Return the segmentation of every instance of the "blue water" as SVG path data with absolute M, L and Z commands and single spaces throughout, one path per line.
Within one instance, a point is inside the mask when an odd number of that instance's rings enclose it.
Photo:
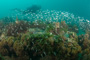
M 12 9 L 16 8 L 25 9 L 30 6 L 36 4 L 37 5 L 41 5 L 42 7 L 42 9 L 56 10 L 66 11 L 72 13 L 77 16 L 84 17 L 85 19 L 89 19 L 90 21 L 90 0 L 0 0 L 0 18 L 7 16 L 9 16 L 11 12 Z
M 89 49 L 90 43 L 90 22 L 90 0 L 0 0 L 0 46 L 0 60 L 1 60 L 2 55 L 6 60 L 8 58 L 16 60 L 28 60 L 26 59 L 32 60 L 43 60 L 45 58 L 49 60 L 51 59 L 52 60 L 52 58 L 55 60 L 71 60 L 76 60 L 76 59 L 80 60 L 86 57 L 88 58 L 83 60 L 90 60 L 90 59 L 88 59 L 90 56 L 90 51 L 89 53 L 90 47 Z M 42 6 L 40 10 L 38 6 Z M 28 9 L 26 8 L 31 7 Z M 23 59 L 24 57 L 25 59 Z M 48 59 L 49 57 L 50 59 Z

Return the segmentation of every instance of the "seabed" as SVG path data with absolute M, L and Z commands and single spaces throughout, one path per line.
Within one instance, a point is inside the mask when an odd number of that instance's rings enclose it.
M 74 23 L 72 19 L 71 22 L 72 20 L 72 24 L 68 23 L 67 20 L 66 21 L 63 19 L 60 18 L 60 21 L 51 21 L 45 20 L 43 19 L 45 18 L 40 18 L 44 20 L 42 20 L 34 18 L 35 19 L 37 20 L 27 21 L 23 19 L 18 18 L 18 15 L 17 18 L 14 20 L 11 18 L 6 17 L 1 19 L 0 22 L 0 60 L 90 60 L 90 32 L 88 28 L 82 29 L 80 29 L 81 25 L 79 25 L 79 26 Z M 49 19 L 47 18 L 51 16 L 50 15 L 46 18 Z M 73 16 L 72 14 L 72 18 L 74 18 Z M 65 14 L 64 16 L 67 17 Z M 47 13 L 51 14 L 49 12 Z M 60 13 L 63 14 L 65 13 Z M 34 15 L 36 16 L 35 13 Z M 50 19 L 52 20 L 51 17 Z M 43 12 L 45 12 L 44 10 Z M 52 10 L 51 12 L 53 12 Z M 46 12 L 45 14 L 47 14 Z M 63 16 L 62 17 L 64 18 Z M 67 19 L 66 17 L 65 20 L 66 18 Z

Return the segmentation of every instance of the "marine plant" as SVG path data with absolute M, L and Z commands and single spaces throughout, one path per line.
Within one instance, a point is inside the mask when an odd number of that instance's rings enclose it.
M 0 60 L 5 60 L 3 56 L 0 54 Z
M 45 30 L 47 26 L 47 22 L 40 20 L 35 20 L 37 21 L 32 21 L 34 22 L 30 23 L 30 28 L 38 28 L 44 30 Z
M 66 24 L 65 21 L 57 22 L 53 23 L 49 23 L 41 21 L 33 21 L 32 23 L 28 22 L 30 23 L 23 21 L 16 21 L 19 23 L 10 23 L 10 25 L 8 25 L 8 28 L 7 35 L 5 35 L 5 38 L 1 39 L 0 42 L 0 54 L 7 59 L 7 58 L 13 60 L 26 60 L 24 59 L 28 60 L 32 59 L 33 60 L 46 60 L 44 59 L 49 60 L 81 60 L 85 59 L 89 60 L 90 54 L 90 47 L 89 49 L 90 45 L 89 36 L 90 34 L 88 33 L 87 33 L 84 35 L 80 35 L 78 36 L 76 32 L 71 29 L 71 30 L 68 29 L 69 25 Z M 59 28 L 59 29 L 57 32 L 57 28 Z M 43 27 L 44 25 L 44 29 Z M 58 32 L 58 34 L 56 33 Z M 6 57 L 7 56 L 9 57 Z
M 18 24 L 16 23 L 9 24 L 7 28 L 7 36 L 16 36 L 20 33 L 25 33 L 29 27 L 29 23 L 24 21 L 20 21 Z
M 72 25 L 68 24 L 68 30 L 74 32 L 79 33 L 79 28 L 78 30 L 79 27 L 75 25 Z
M 14 37 L 10 36 L 9 38 L 8 36 L 7 43 L 10 48 L 11 46 L 12 48 L 15 38 Z
M 16 53 L 17 56 L 23 56 L 24 54 L 23 55 L 24 51 L 23 52 L 24 48 L 22 42 L 19 43 L 19 40 L 16 40 L 14 43 L 13 48 Z
M 8 41 L 4 40 L 0 42 L 0 54 L 4 56 L 8 55 L 9 53 L 7 47 L 8 47 L 7 42 Z
M 48 32 L 54 33 L 55 32 L 54 28 L 56 27 L 52 24 L 48 24 L 48 25 L 45 31 Z
M 62 31 L 67 32 L 68 30 L 68 26 L 65 21 L 61 21 L 60 26 L 60 31 Z

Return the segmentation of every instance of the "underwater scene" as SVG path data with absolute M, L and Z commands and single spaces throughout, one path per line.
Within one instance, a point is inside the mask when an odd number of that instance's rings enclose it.
M 90 60 L 90 0 L 0 0 L 0 60 Z

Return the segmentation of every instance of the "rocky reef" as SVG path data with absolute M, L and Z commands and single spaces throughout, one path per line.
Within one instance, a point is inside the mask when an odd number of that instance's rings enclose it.
M 0 31 L 0 60 L 90 60 L 90 35 L 89 31 L 86 30 L 85 34 L 78 35 L 77 32 L 78 34 L 78 27 L 74 25 L 68 25 L 65 21 L 57 22 L 52 22 L 50 23 L 43 21 L 40 20 L 36 21 L 29 22 L 16 19 L 16 21 L 14 21 L 5 25 L 4 26 L 5 27 L 0 27 L 1 28 L 3 29 L 0 29 L 1 33 Z M 0 25 L 2 26 L 4 25 L 2 24 Z M 5 22 L 1 22 L 3 23 Z

